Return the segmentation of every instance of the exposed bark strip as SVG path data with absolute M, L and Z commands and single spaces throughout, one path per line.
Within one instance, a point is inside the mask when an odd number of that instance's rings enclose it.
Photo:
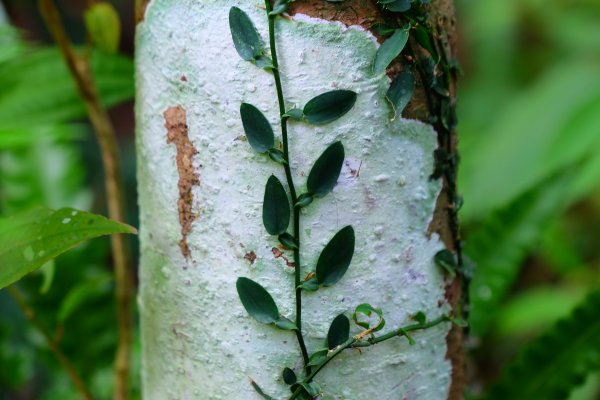
M 151 0 L 135 0 L 135 18 L 136 24 L 141 22 L 144 20 L 145 12 L 145 11 Z
M 187 241 L 187 236 L 191 229 L 191 226 L 197 216 L 192 210 L 193 197 L 192 188 L 200 184 L 199 174 L 195 170 L 193 164 L 192 159 L 198 152 L 191 142 L 188 135 L 188 128 L 186 120 L 186 110 L 180 106 L 170 107 L 163 113 L 167 130 L 167 142 L 175 144 L 177 151 L 176 159 L 179 178 L 178 184 L 179 194 L 178 205 L 179 219 L 181 227 L 181 237 L 179 244 L 182 254 L 187 259 L 190 255 L 190 250 Z

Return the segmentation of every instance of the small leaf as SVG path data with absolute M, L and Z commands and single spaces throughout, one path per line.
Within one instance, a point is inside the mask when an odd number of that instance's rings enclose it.
M 390 64 L 401 52 L 404 48 L 408 40 L 409 34 L 409 30 L 404 28 L 402 29 L 397 29 L 391 37 L 384 41 L 384 42 L 378 49 L 373 62 L 373 71 L 376 73 L 383 73 Z
M 354 253 L 355 243 L 355 234 L 352 226 L 346 226 L 339 231 L 324 248 L 319 257 L 316 269 L 316 276 L 318 283 L 326 286 L 330 286 L 338 282 L 346 272 L 351 262 Z
M 256 66 L 263 69 L 268 70 L 274 69 L 273 62 L 268 56 L 264 55 L 259 55 L 261 56 L 256 57 L 254 61 Z
M 303 109 L 303 113 L 309 123 L 315 125 L 328 123 L 338 119 L 347 113 L 355 104 L 357 96 L 355 92 L 347 90 L 336 90 L 324 93 L 315 97 L 308 102 Z
M 410 318 L 418 322 L 419 324 L 424 325 L 426 322 L 427 318 L 425 313 L 421 311 L 419 311 L 414 315 Z
M 304 118 L 304 113 L 302 109 L 295 108 L 288 110 L 284 115 L 284 116 L 289 117 L 293 119 L 302 120 L 300 119 Z
M 387 4 L 387 8 L 391 11 L 396 12 L 405 12 L 411 9 L 411 0 L 396 0 Z
M 286 232 L 284 232 L 278 236 L 278 239 L 282 245 L 289 249 L 293 249 L 298 248 L 298 243 L 296 239 L 290 234 Z
M 306 281 L 302 283 L 298 286 L 300 288 L 307 291 L 314 291 L 318 290 L 319 286 L 320 286 L 316 278 L 317 277 L 313 277 Z
M 327 341 L 329 349 L 331 350 L 344 343 L 349 339 L 349 335 L 350 323 L 348 319 L 344 314 L 339 314 L 333 321 L 329 329 L 327 337 Z
M 369 317 L 374 313 L 379 317 L 379 321 L 377 325 L 373 328 L 373 332 L 381 330 L 385 325 L 385 321 L 382 315 L 382 311 L 380 308 L 376 308 L 371 305 L 367 303 L 363 303 L 358 305 L 352 315 L 352 318 L 356 324 L 366 329 L 371 329 L 370 325 L 367 321 L 362 321 L 358 318 L 360 313 Z
M 268 233 L 272 235 L 278 235 L 283 233 L 288 229 L 290 218 L 290 206 L 286 192 L 282 184 L 277 177 L 271 175 L 268 180 L 265 189 L 263 205 L 263 223 Z
M 393 34 L 395 32 L 396 28 L 390 26 L 383 23 L 376 23 L 371 27 L 371 31 L 372 31 L 378 35 L 383 36 L 389 36 Z
M 446 249 L 444 249 L 437 252 L 434 257 L 434 260 L 437 266 L 445 270 L 449 275 L 452 279 L 456 276 L 457 264 L 454 254 L 450 251 Z
M 312 194 L 308 193 L 304 193 L 299 196 L 295 205 L 293 206 L 302 208 L 307 206 L 313 202 L 314 197 Z
M 93 43 L 102 51 L 111 54 L 117 53 L 119 45 L 121 32 L 121 25 L 118 13 L 110 3 L 106 2 L 97 2 L 84 12 L 84 20 L 87 31 Z
M 297 382 L 297 377 L 293 370 L 287 367 L 283 369 L 282 375 L 283 379 L 286 384 L 291 385 Z
M 406 337 L 410 346 L 412 346 L 416 344 L 416 342 L 412 337 L 407 331 L 403 329 L 399 329 L 399 331 L 401 334 L 401 335 Z
M 255 61 L 263 52 L 263 48 L 262 41 L 253 23 L 246 13 L 237 7 L 231 7 L 229 14 L 229 24 L 235 48 L 242 59 L 248 61 Z
M 270 150 L 274 145 L 274 134 L 271 125 L 261 111 L 251 104 L 246 103 L 242 103 L 240 107 L 240 113 L 245 133 L 249 143 L 256 152 L 260 153 L 264 153 Z
M 133 227 L 108 219 L 102 216 L 67 208 L 55 210 L 44 208 L 39 208 L 27 213 L 0 219 L 0 289 L 5 287 L 17 281 L 27 274 L 32 272 L 64 252 L 87 240 L 101 236 L 119 233 L 138 233 Z
M 280 164 L 287 164 L 284 153 L 280 150 L 276 148 L 272 148 L 268 150 L 268 154 L 271 159 L 276 162 Z
M 329 351 L 328 349 L 323 349 L 315 352 L 309 357 L 309 361 L 308 365 L 311 366 L 316 366 L 321 364 L 327 360 L 327 358 Z
M 415 80 L 413 74 L 408 71 L 403 71 L 395 78 L 386 94 L 386 98 L 392 106 L 393 112 L 393 119 L 400 115 L 413 96 L 415 85 Z
M 264 287 L 248 278 L 242 277 L 237 279 L 236 286 L 237 291 L 242 304 L 250 316 L 259 322 L 265 324 L 272 324 L 278 322 L 280 319 L 279 311 L 273 299 Z
M 264 399 L 267 400 L 275 400 L 274 398 L 266 394 L 262 389 L 256 382 L 251 379 L 250 382 L 255 391 Z
M 341 142 L 338 141 L 329 146 L 316 161 L 309 174 L 307 181 L 307 187 L 309 192 L 316 197 L 322 197 L 328 194 L 336 184 L 342 167 L 345 155 L 344 148 Z
M 281 14 L 287 11 L 288 7 L 288 0 L 276 0 L 273 6 L 273 8 L 271 12 L 269 12 L 269 16 L 273 16 Z
M 284 317 L 280 316 L 278 320 L 275 322 L 275 326 L 280 329 L 285 330 L 296 330 L 298 329 L 294 322 Z

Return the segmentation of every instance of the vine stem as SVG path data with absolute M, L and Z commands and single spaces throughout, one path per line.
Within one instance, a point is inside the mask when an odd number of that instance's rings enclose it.
M 124 222 L 124 200 L 118 155 L 118 146 L 114 128 L 106 111 L 101 104 L 97 89 L 90 68 L 88 60 L 78 55 L 73 48 L 62 24 L 60 15 L 53 0 L 38 0 L 39 8 L 49 30 L 60 50 L 64 60 L 76 84 L 80 96 L 85 104 L 90 121 L 93 127 L 100 147 L 105 177 L 105 188 L 107 196 L 108 214 L 111 219 Z M 115 272 L 118 333 L 119 334 L 114 366 L 114 376 L 115 382 L 113 400 L 128 400 L 128 386 L 133 323 L 132 302 L 133 295 L 131 258 L 127 238 L 123 235 L 111 235 L 111 241 Z
M 82 398 L 86 400 L 92 400 L 93 398 L 91 393 L 78 373 L 70 361 L 62 351 L 55 340 L 50 333 L 37 318 L 33 309 L 28 305 L 19 289 L 14 285 L 8 286 L 8 291 L 21 311 L 30 322 L 43 336 L 50 350 L 61 365 L 64 368 L 74 385 L 81 394 Z
M 311 369 L 309 365 L 309 358 L 302 331 L 302 291 L 299 287 L 301 283 L 300 234 L 300 208 L 295 206 L 298 200 L 296 191 L 289 162 L 289 147 L 288 142 L 287 119 L 283 91 L 279 69 L 276 44 L 275 39 L 275 20 L 276 16 L 270 14 L 272 10 L 272 6 L 270 0 L 265 0 L 265 6 L 268 17 L 269 37 L 269 41 L 273 67 L 273 73 L 276 87 L 280 116 L 283 150 L 285 163 L 283 164 L 293 206 L 293 235 L 296 241 L 296 246 L 293 251 L 294 255 L 294 261 L 295 279 L 294 283 L 295 291 L 296 315 L 295 325 L 298 329 L 295 331 L 304 361 L 305 369 L 307 374 L 311 374 Z
M 302 383 L 310 383 L 321 370 L 331 361 L 345 350 L 349 348 L 360 348 L 373 346 L 377 344 L 398 336 L 408 336 L 408 332 L 427 329 L 435 326 L 443 322 L 450 322 L 451 320 L 448 316 L 444 315 L 428 322 L 408 325 L 389 332 L 386 334 L 379 337 L 375 337 L 365 340 L 361 340 L 360 337 L 365 334 L 363 333 L 350 338 L 345 342 L 341 344 L 331 351 L 326 360 L 321 364 L 306 377 Z M 303 389 L 300 385 L 288 399 L 289 400 L 295 399 L 302 393 Z

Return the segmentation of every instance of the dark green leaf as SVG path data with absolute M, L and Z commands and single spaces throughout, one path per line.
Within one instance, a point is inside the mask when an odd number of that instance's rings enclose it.
M 373 71 L 376 73 L 383 73 L 393 60 L 401 53 L 407 42 L 409 35 L 408 29 L 397 29 L 391 37 L 385 40 L 383 44 L 378 49 L 373 62 Z
M 382 329 L 385 325 L 385 321 L 382 315 L 382 311 L 380 308 L 376 308 L 367 303 L 363 303 L 357 306 L 352 316 L 353 321 L 358 325 L 366 329 L 371 329 L 369 322 L 363 321 L 360 320 L 359 314 L 365 315 L 369 318 L 374 312 L 379 318 L 377 325 L 373 329 L 374 332 Z
M 387 8 L 391 11 L 396 12 L 405 12 L 411 9 L 411 0 L 396 0 L 387 4 Z
M 271 12 L 269 12 L 269 16 L 272 16 L 281 14 L 287 11 L 288 7 L 288 0 L 276 0 L 273 6 L 273 8 Z
M 327 337 L 327 341 L 329 349 L 331 350 L 344 343 L 349 339 L 349 335 L 350 323 L 348 319 L 344 314 L 339 314 L 333 321 L 329 329 Z
M 299 196 L 295 205 L 293 206 L 297 207 L 301 207 L 299 208 L 305 207 L 312 203 L 314 198 L 312 194 L 308 193 L 304 193 Z
M 316 366 L 321 364 L 327 360 L 327 358 L 329 351 L 328 349 L 323 349 L 315 352 L 309 357 L 309 361 L 308 365 L 311 366 Z
M 395 32 L 396 28 L 390 26 L 382 23 L 375 23 L 371 28 L 372 31 L 378 35 L 383 36 L 389 36 L 393 34 Z
M 261 111 L 251 104 L 246 103 L 242 103 L 240 107 L 240 113 L 245 133 L 248 140 L 253 149 L 259 153 L 264 153 L 270 150 L 274 145 L 274 134 L 271 125 Z
M 393 112 L 393 119 L 400 115 L 413 96 L 415 85 L 415 80 L 413 74 L 409 71 L 402 71 L 394 80 L 386 94 L 386 98 L 392 106 Z
M 303 110 L 303 114 L 308 122 L 315 125 L 328 123 L 338 119 L 351 110 L 355 103 L 357 96 L 355 92 L 347 90 L 334 90 L 317 96 L 310 100 L 305 106 Z
M 290 206 L 286 192 L 283 186 L 277 177 L 271 175 L 268 180 L 265 189 L 263 205 L 263 223 L 268 233 L 272 235 L 278 235 L 285 232 L 288 227 L 290 219 Z
M 569 317 L 558 322 L 544 334 L 526 346 L 511 364 L 505 367 L 502 378 L 494 385 L 490 389 L 484 399 L 493 400 L 567 399 L 571 391 L 582 384 L 589 373 L 596 370 L 600 367 L 600 291 L 595 289 L 572 313 Z
M 314 291 L 318 290 L 319 286 L 320 286 L 315 276 L 313 276 L 313 277 L 306 281 L 300 284 L 299 287 L 300 288 L 307 291 Z
M 284 245 L 286 248 L 291 249 L 298 248 L 298 243 L 296 239 L 290 234 L 286 232 L 284 232 L 278 236 L 278 239 L 282 245 Z
M 342 167 L 345 155 L 344 148 L 341 142 L 338 141 L 329 146 L 316 161 L 309 174 L 307 181 L 307 187 L 309 192 L 316 197 L 322 197 L 328 194 L 336 184 Z
M 262 41 L 253 23 L 246 13 L 237 7 L 231 7 L 229 14 L 229 23 L 233 41 L 236 49 L 242 59 L 248 61 L 253 61 L 263 53 L 263 48 Z
M 425 313 L 421 311 L 420 311 L 411 317 L 411 318 L 416 321 L 420 324 L 422 325 L 426 323 L 427 318 Z
M 280 317 L 278 309 L 273 299 L 264 287 L 248 278 L 242 277 L 237 279 L 236 286 L 239 297 L 244 307 L 250 316 L 259 322 L 265 324 L 273 324 L 280 320 Z
M 266 70 L 274 69 L 273 62 L 268 56 L 264 55 L 261 55 L 257 57 L 254 61 L 257 67 L 262 68 Z
M 444 249 L 437 252 L 434 257 L 434 260 L 437 266 L 445 270 L 449 275 L 452 278 L 456 277 L 457 263 L 454 253 L 446 249 Z
M 251 379 L 250 382 L 255 391 L 264 399 L 267 400 L 275 400 L 274 398 L 266 394 L 262 389 L 255 381 Z
M 268 150 L 268 154 L 271 159 L 276 162 L 280 164 L 287 164 L 284 153 L 280 150 L 276 148 L 272 148 Z
M 297 330 L 297 327 L 294 322 L 284 317 L 280 316 L 278 320 L 275 322 L 275 326 L 280 329 L 285 330 Z
M 346 272 L 351 262 L 354 253 L 355 243 L 355 234 L 352 226 L 346 226 L 337 233 L 326 246 L 321 253 L 318 260 L 316 270 L 316 278 L 319 283 L 325 286 L 329 286 L 338 282 Z
M 434 60 L 438 60 L 439 56 L 435 48 L 432 43 L 430 36 L 430 32 L 422 25 L 418 25 L 414 30 L 414 36 L 418 43 L 422 47 L 429 52 L 431 56 Z
M 0 219 L 0 289 L 12 284 L 27 274 L 37 269 L 59 255 L 69 250 L 84 241 L 101 236 L 119 233 L 137 233 L 133 227 L 108 219 L 102 216 L 67 208 L 56 210 L 40 208 L 27 213 Z
M 291 385 L 297 382 L 297 377 L 293 370 L 287 367 L 283 369 L 282 375 L 283 379 L 286 384 Z

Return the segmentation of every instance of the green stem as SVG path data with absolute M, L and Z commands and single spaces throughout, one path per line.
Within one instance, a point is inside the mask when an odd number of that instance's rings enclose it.
M 269 39 L 273 68 L 273 72 L 276 88 L 280 115 L 282 139 L 284 157 L 286 162 L 283 164 L 293 206 L 293 235 L 296 241 L 297 246 L 294 250 L 294 257 L 295 279 L 294 285 L 295 289 L 296 315 L 296 319 L 295 323 L 298 329 L 295 331 L 304 361 L 306 371 L 307 375 L 311 373 L 311 368 L 308 366 L 309 358 L 302 332 L 302 290 L 298 288 L 301 283 L 300 244 L 300 209 L 294 205 L 297 203 L 297 196 L 290 166 L 287 124 L 287 120 L 284 97 L 279 69 L 275 39 L 275 16 L 268 15 L 269 29 Z M 272 6 L 270 0 L 265 0 L 265 7 L 268 14 L 272 11 Z
M 315 377 L 327 364 L 341 353 L 348 348 L 369 347 L 398 336 L 407 336 L 408 332 L 427 329 L 435 326 L 443 322 L 450 321 L 450 317 L 444 315 L 436 319 L 422 324 L 420 323 L 409 325 L 399 328 L 379 337 L 374 337 L 367 340 L 357 340 L 356 336 L 350 338 L 345 342 L 335 348 L 325 361 L 321 364 L 306 377 L 303 383 L 310 383 Z M 302 387 L 298 387 L 294 393 L 290 396 L 288 400 L 296 399 L 302 392 Z

